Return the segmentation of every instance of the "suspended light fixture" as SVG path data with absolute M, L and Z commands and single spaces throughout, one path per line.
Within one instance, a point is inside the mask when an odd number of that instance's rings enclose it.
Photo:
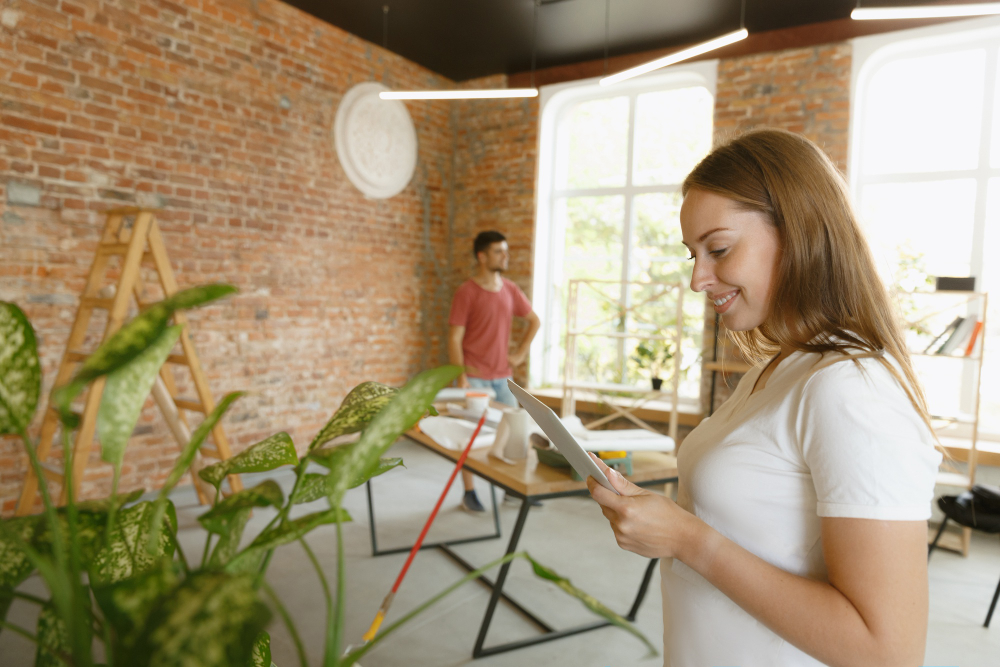
M 541 0 L 533 0 L 533 22 L 531 76 L 531 88 L 483 89 L 434 90 L 414 91 L 389 91 L 380 93 L 379 98 L 387 100 L 443 100 L 476 99 L 527 98 L 537 97 L 539 93 L 534 84 L 536 54 L 538 11 Z
M 907 6 L 871 8 L 856 7 L 852 12 L 851 18 L 857 20 L 882 20 L 961 17 L 1000 14 L 1000 2 L 988 3 L 943 5 Z
M 601 79 L 600 85 L 605 86 L 614 84 L 694 57 L 728 45 L 744 39 L 748 36 L 748 32 L 744 27 L 738 30 L 669 55 Z

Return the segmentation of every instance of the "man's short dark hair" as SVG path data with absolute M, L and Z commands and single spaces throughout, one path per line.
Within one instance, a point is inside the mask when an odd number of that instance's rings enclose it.
M 506 237 L 498 231 L 492 230 L 480 232 L 476 237 L 473 246 L 473 257 L 478 257 L 478 253 L 487 251 L 492 244 L 506 241 Z

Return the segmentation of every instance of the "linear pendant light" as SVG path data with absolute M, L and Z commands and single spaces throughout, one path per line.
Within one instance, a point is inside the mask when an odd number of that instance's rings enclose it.
M 956 17 L 1000 14 L 1000 2 L 988 3 L 943 5 L 908 6 L 872 8 L 856 8 L 852 11 L 851 18 L 857 20 L 911 19 Z
M 412 100 L 457 99 L 523 98 L 538 97 L 538 90 L 534 88 L 512 88 L 510 89 L 479 89 L 404 91 L 395 91 L 383 92 L 379 95 L 381 99 Z
M 736 42 L 748 37 L 748 32 L 745 28 L 741 29 L 655 60 L 601 79 L 599 83 L 603 86 L 610 85 L 677 63 Z

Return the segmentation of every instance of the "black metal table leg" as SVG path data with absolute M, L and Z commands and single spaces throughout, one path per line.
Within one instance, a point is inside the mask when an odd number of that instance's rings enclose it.
M 455 545 L 494 539 L 501 537 L 501 531 L 494 486 L 491 485 L 491 500 L 493 505 L 494 533 L 472 537 L 449 540 L 445 542 L 426 543 L 421 546 L 421 550 L 440 547 L 448 545 Z M 377 544 L 376 525 L 371 480 L 366 483 L 371 544 L 373 557 L 408 552 L 412 549 L 412 545 L 408 546 L 389 549 L 379 550 Z
M 507 562 L 502 565 L 495 584 L 476 642 L 472 657 L 477 658 L 484 654 L 483 647 L 488 629 L 498 602 L 502 593 L 503 586 L 512 562 Z M 527 499 L 523 499 L 511 536 L 505 556 L 514 553 L 531 505 Z

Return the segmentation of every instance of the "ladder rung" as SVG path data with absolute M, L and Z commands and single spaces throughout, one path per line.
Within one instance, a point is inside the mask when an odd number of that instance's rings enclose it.
M 61 484 L 64 480 L 64 473 L 53 468 L 46 464 L 42 464 L 42 471 L 47 480 L 53 482 Z
M 80 301 L 82 307 L 95 308 L 109 310 L 111 309 L 115 299 L 110 299 L 94 297 L 83 297 Z
M 178 408 L 198 412 L 207 413 L 207 411 L 201 403 L 197 401 L 187 399 L 175 398 L 174 403 Z
M 74 362 L 80 362 L 86 359 L 89 355 L 86 353 L 74 351 L 69 351 L 66 355 L 66 360 Z
M 189 365 L 189 362 L 186 356 L 181 354 L 172 354 L 167 356 L 167 362 L 176 364 L 185 365 Z
M 78 411 L 71 411 L 71 414 L 75 416 L 78 421 L 82 421 L 82 416 L 83 418 L 82 412 Z M 49 405 L 48 410 L 58 415 L 58 409 L 53 405 Z
M 105 255 L 125 255 L 129 249 L 130 245 L 126 243 L 102 243 L 98 245 L 98 253 Z
M 201 454 L 213 458 L 217 459 L 222 460 L 221 454 L 216 447 L 205 445 L 200 448 Z

